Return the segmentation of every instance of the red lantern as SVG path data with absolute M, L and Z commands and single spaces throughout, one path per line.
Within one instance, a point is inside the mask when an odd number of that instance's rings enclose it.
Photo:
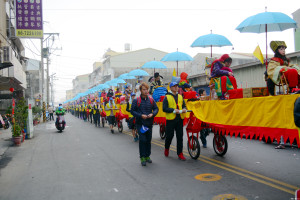
M 10 88 L 10 90 L 9 88 L 10 92 L 14 92 L 14 88 Z

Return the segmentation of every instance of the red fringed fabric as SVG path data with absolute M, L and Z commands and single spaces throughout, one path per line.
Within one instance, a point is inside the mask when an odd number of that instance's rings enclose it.
M 297 129 L 270 128 L 268 127 L 258 127 L 240 126 L 222 125 L 209 123 L 211 124 L 207 124 L 210 129 L 211 127 L 212 131 L 212 132 L 227 136 L 229 135 L 230 137 L 235 136 L 237 139 L 238 135 L 242 140 L 244 135 L 246 139 L 258 139 L 261 141 L 263 137 L 267 142 L 269 138 L 272 142 L 276 139 L 279 144 L 280 140 L 280 139 L 282 135 L 284 139 L 284 143 L 286 143 L 289 138 L 290 143 L 297 142 L 298 148 L 300 148 L 299 134 Z M 187 133 L 197 133 L 201 131 L 205 126 L 206 124 L 201 121 L 197 119 L 192 113 L 188 121 L 188 125 L 186 129 Z
M 281 136 L 285 137 L 284 138 L 284 139 L 285 144 L 289 138 L 290 143 L 292 143 L 296 140 L 299 149 L 300 147 L 299 135 L 298 130 L 294 129 L 273 128 L 263 127 L 259 127 L 237 126 L 224 125 L 214 124 L 209 124 L 210 129 L 211 128 L 214 133 L 218 133 L 224 135 L 230 135 L 230 137 L 235 136 L 237 139 L 238 135 L 242 139 L 244 135 L 246 139 L 258 139 L 261 141 L 264 137 L 266 141 L 269 139 L 273 142 L 275 138 L 279 144 Z
M 159 124 L 164 124 L 165 126 L 166 122 L 166 118 L 164 117 L 154 117 L 154 123 Z

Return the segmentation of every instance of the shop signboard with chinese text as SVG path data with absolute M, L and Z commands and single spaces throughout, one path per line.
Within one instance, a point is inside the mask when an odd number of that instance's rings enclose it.
M 26 38 L 43 38 L 43 27 L 42 6 L 42 0 L 15 0 L 16 16 L 16 35 L 17 37 Z

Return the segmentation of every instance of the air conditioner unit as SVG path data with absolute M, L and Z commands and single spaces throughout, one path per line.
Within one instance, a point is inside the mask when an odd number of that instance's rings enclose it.
M 3 58 L 2 63 L 11 63 L 12 61 L 12 48 L 9 46 L 3 46 L 2 51 L 3 49 Z
M 3 51 L 0 47 L 0 63 L 4 62 L 3 61 Z

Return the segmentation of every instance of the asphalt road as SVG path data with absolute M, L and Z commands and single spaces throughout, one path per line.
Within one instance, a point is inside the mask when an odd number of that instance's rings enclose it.
M 275 144 L 267 144 L 258 141 L 227 137 L 229 146 L 227 154 L 223 157 L 216 156 L 212 146 L 213 133 L 208 136 L 208 149 L 201 148 L 201 155 L 198 160 L 194 160 L 189 157 L 186 147 L 186 135 L 184 135 L 184 151 L 187 161 L 181 161 L 177 159 L 176 150 L 176 138 L 173 139 L 172 147 L 169 158 L 163 157 L 164 141 L 160 139 L 158 132 L 158 126 L 154 126 L 151 158 L 154 162 L 143 168 L 140 164 L 138 152 L 138 143 L 134 142 L 124 121 L 124 133 L 111 134 L 107 125 L 103 128 L 96 128 L 88 122 L 84 122 L 68 114 L 66 117 L 67 127 L 63 133 L 57 133 L 53 121 L 38 125 L 35 129 L 35 138 L 26 141 L 19 147 L 9 147 L 0 161 L 0 200 L 25 200 L 100 199 L 164 199 L 180 200 L 192 199 L 203 200 L 232 199 L 291 200 L 294 196 L 294 191 L 300 187 L 300 149 L 288 147 L 284 150 L 274 150 Z

